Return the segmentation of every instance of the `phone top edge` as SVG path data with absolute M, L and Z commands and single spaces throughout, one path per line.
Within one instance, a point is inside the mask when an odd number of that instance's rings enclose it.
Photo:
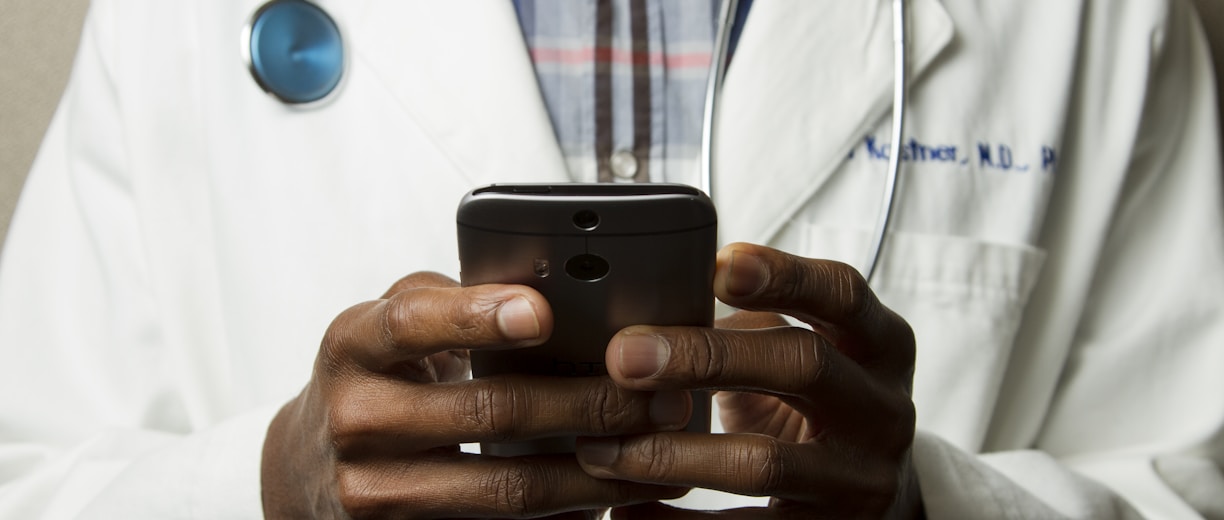
M 514 230 L 503 227 L 486 227 L 458 222 L 457 227 L 480 231 L 497 233 L 507 235 L 538 236 L 542 235 L 553 236 L 571 236 L 575 237 L 590 236 L 596 236 L 608 238 L 635 236 L 647 236 L 681 234 L 711 228 L 716 228 L 716 222 L 687 228 L 671 228 L 664 230 L 649 230 L 614 232 L 583 230 L 579 229 L 558 231 L 550 230 Z
M 700 190 L 687 185 L 669 184 L 622 184 L 602 183 L 592 184 L 569 183 L 565 184 L 495 184 L 471 191 L 461 200 L 456 216 L 457 224 L 482 230 L 530 235 L 535 234 L 607 236 L 678 232 L 716 226 L 717 214 L 712 201 Z M 594 223 L 588 226 L 578 225 L 582 214 L 594 217 Z
M 671 183 L 504 183 L 492 184 L 472 190 L 468 196 L 476 197 L 492 195 L 555 197 L 610 196 L 615 197 L 626 196 L 676 195 L 708 198 L 704 192 L 697 188 L 688 185 Z

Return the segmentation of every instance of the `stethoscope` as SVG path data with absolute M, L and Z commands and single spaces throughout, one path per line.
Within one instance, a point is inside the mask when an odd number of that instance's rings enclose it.
M 344 76 L 346 60 L 341 31 L 335 20 L 316 4 L 307 0 L 270 0 L 255 11 L 243 34 L 242 45 L 243 56 L 256 83 L 268 93 L 290 106 L 310 106 L 326 102 L 339 88 Z M 907 95 L 908 28 L 905 0 L 893 0 L 894 84 L 890 157 L 881 205 L 864 272 L 868 280 L 874 279 L 892 217 L 901 165 Z M 703 117 L 700 163 L 700 187 L 713 198 L 715 123 L 730 50 L 731 35 L 735 27 L 738 0 L 724 0 L 721 5 L 706 90 Z
M 249 71 L 262 89 L 288 106 L 306 107 L 325 102 L 337 91 L 344 77 L 346 58 L 341 31 L 333 18 L 315 3 L 305 0 L 269 0 L 255 11 L 243 32 L 241 49 Z

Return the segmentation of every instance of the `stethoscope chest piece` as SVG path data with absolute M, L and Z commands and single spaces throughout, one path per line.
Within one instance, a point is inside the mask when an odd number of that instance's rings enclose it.
M 260 87 L 285 103 L 296 105 L 314 103 L 323 100 L 339 86 L 345 70 L 345 55 L 340 30 L 335 21 L 320 7 L 306 0 L 271 0 L 260 7 L 252 17 L 243 35 L 243 51 L 249 70 Z

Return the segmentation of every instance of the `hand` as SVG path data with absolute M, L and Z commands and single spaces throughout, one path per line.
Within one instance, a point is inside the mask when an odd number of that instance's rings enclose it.
M 679 429 L 688 418 L 691 403 L 685 393 L 625 390 L 605 378 L 535 379 L 502 376 L 468 381 L 468 348 L 528 347 L 542 343 L 552 331 L 552 313 L 542 295 L 526 287 L 492 285 L 464 288 L 437 274 L 416 274 L 401 280 L 379 301 L 358 305 L 342 313 L 332 324 L 322 342 L 312 378 L 300 395 L 283 407 L 271 425 L 264 446 L 262 470 L 263 502 L 267 518 L 460 517 L 533 517 L 569 512 L 583 518 L 585 510 L 678 497 L 683 489 L 592 478 L 583 472 L 572 455 L 501 459 L 459 452 L 459 443 L 520 440 L 566 433 L 597 436 Z
M 910 462 L 915 419 L 911 395 L 915 350 L 910 326 L 879 302 L 862 277 L 852 267 L 833 262 L 802 259 L 760 246 L 734 244 L 719 253 L 714 292 L 724 302 L 743 309 L 785 313 L 811 325 L 813 330 L 785 326 L 743 331 L 742 327 L 782 324 L 759 314 L 738 317 L 731 324 L 742 330 L 665 327 L 629 327 L 611 340 L 605 360 L 612 378 L 625 389 L 648 390 L 717 389 L 726 436 L 670 432 L 615 438 L 581 439 L 577 456 L 586 472 L 602 478 L 715 489 L 745 495 L 773 497 L 767 509 L 744 509 L 722 513 L 733 518 L 913 517 L 922 515 L 920 496 Z M 616 516 L 702 518 L 710 514 L 676 509 L 655 503 L 619 510 Z

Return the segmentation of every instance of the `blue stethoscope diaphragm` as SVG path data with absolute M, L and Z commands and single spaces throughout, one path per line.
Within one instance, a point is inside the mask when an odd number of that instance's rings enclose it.
M 306 0 L 271 0 L 259 8 L 254 14 L 244 33 L 243 50 L 249 69 L 255 80 L 265 91 L 287 104 L 300 105 L 321 101 L 336 89 L 344 76 L 345 54 L 340 30 L 335 21 L 320 7 Z

